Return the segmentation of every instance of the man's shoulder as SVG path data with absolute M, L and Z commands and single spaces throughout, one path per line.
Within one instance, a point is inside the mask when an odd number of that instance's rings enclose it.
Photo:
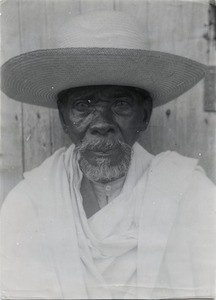
M 63 147 L 54 152 L 54 153 L 43 161 L 40 165 L 29 171 L 25 172 L 24 173 L 24 177 L 25 179 L 35 175 L 44 174 L 42 173 L 50 172 L 51 169 L 58 168 L 60 163 L 61 164 L 62 164 L 64 160 L 65 155 L 69 150 L 71 148 L 65 149 L 67 148 Z
M 201 181 L 209 185 L 210 185 L 214 186 L 213 182 L 208 178 L 204 170 L 199 163 L 199 160 L 194 158 L 182 155 L 179 153 L 175 151 L 166 151 L 158 154 L 154 156 L 153 163 L 153 164 L 165 169 L 167 173 L 176 171 L 176 172 L 181 174 L 179 175 L 184 175 L 185 173 L 189 173 L 193 179 L 197 181 Z
M 154 160 L 155 160 L 158 162 L 168 161 L 172 162 L 177 165 L 182 165 L 183 167 L 187 166 L 188 162 L 192 167 L 192 165 L 194 166 L 198 164 L 198 160 L 194 158 L 186 156 L 183 155 L 175 151 L 171 151 L 169 150 L 160 153 L 154 156 Z
M 17 206 L 30 201 L 33 197 L 35 192 L 39 194 L 44 192 L 43 187 L 45 187 L 53 184 L 54 176 L 57 176 L 57 173 L 61 172 L 64 167 L 66 154 L 70 152 L 70 148 L 66 149 L 67 148 L 61 148 L 56 151 L 49 157 L 37 167 L 31 170 L 24 173 L 24 177 L 9 193 L 3 203 L 3 211 L 6 205 L 8 208 L 11 204 L 13 206 L 15 202 Z M 62 176 L 59 173 L 58 176 Z
M 168 184 L 169 188 L 173 187 L 177 185 L 182 187 L 187 185 L 188 181 L 193 175 L 197 167 L 198 161 L 195 159 L 189 157 L 183 156 L 176 152 L 172 151 L 167 151 L 156 155 L 153 158 L 150 166 L 150 170 L 151 178 L 152 176 L 156 182 L 157 179 L 158 184 L 164 185 Z
M 203 168 L 199 165 L 199 161 L 196 159 L 184 156 L 176 152 L 172 151 L 167 151 L 156 155 L 152 161 L 151 167 L 153 171 L 156 178 L 158 177 L 158 182 L 162 185 L 167 183 L 170 190 L 181 190 L 181 195 L 184 195 L 188 202 L 193 203 L 204 202 L 204 204 L 208 202 L 208 199 L 215 201 L 216 194 L 216 190 L 215 185 L 207 176 Z
M 167 164 L 171 164 L 176 166 L 180 168 L 180 169 L 185 168 L 183 169 L 193 168 L 198 164 L 198 160 L 194 158 L 182 155 L 178 152 L 169 150 L 161 152 L 157 154 L 153 154 L 149 152 L 141 145 L 137 143 L 136 143 L 134 147 L 136 154 L 139 158 L 147 157 L 153 166 L 159 166 L 163 167 L 167 165 Z

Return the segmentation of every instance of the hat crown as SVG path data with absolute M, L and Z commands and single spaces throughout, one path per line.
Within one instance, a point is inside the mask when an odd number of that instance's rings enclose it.
M 144 35 L 142 25 L 136 20 L 130 16 L 124 13 L 115 11 L 100 11 L 79 15 L 70 19 L 69 22 L 63 23 L 56 38 L 54 37 L 53 43 L 54 49 L 59 47 L 63 48 L 67 47 L 82 48 L 114 48 L 137 49 L 146 49 L 146 44 L 144 41 Z

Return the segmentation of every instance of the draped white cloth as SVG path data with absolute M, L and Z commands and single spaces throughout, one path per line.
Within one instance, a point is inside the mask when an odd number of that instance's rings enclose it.
M 154 157 L 148 153 L 139 145 L 135 144 L 131 165 L 123 188 L 119 196 L 87 220 L 82 204 L 80 189 L 82 174 L 79 168 L 73 144 L 67 151 L 61 149 L 48 159 L 39 167 L 25 174 L 25 179 L 9 194 L 3 206 L 1 221 L 1 259 L 2 297 L 13 299 L 41 299 L 68 299 L 135 298 L 146 299 L 196 297 L 215 297 L 216 234 L 215 221 L 215 190 L 213 185 L 193 159 L 185 158 L 174 152 L 166 152 Z

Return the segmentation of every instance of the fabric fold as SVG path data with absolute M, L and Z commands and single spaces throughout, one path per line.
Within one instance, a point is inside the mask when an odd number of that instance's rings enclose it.
M 195 160 L 183 157 L 174 152 L 166 152 L 154 157 L 136 143 L 133 149 L 132 161 L 121 194 L 100 210 L 92 218 L 87 219 L 82 204 L 80 189 L 82 174 L 79 168 L 73 145 L 67 150 L 61 149 L 54 154 L 39 167 L 25 174 L 25 179 L 10 193 L 3 206 L 1 222 L 2 248 L 2 290 L 5 297 L 14 299 L 18 298 L 83 299 L 112 299 L 116 298 L 127 299 L 154 299 L 190 297 L 215 297 L 215 267 L 216 257 L 215 232 L 215 188 L 203 173 Z

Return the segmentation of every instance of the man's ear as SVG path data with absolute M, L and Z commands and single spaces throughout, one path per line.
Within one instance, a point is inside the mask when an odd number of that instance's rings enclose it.
M 141 130 L 144 131 L 147 129 L 152 113 L 152 106 L 151 102 L 146 101 L 144 105 L 143 112 L 143 119 L 142 126 Z
M 65 133 L 68 134 L 68 127 L 65 120 L 64 114 L 64 110 L 61 103 L 58 102 L 57 104 L 58 108 L 59 116 L 62 127 Z

